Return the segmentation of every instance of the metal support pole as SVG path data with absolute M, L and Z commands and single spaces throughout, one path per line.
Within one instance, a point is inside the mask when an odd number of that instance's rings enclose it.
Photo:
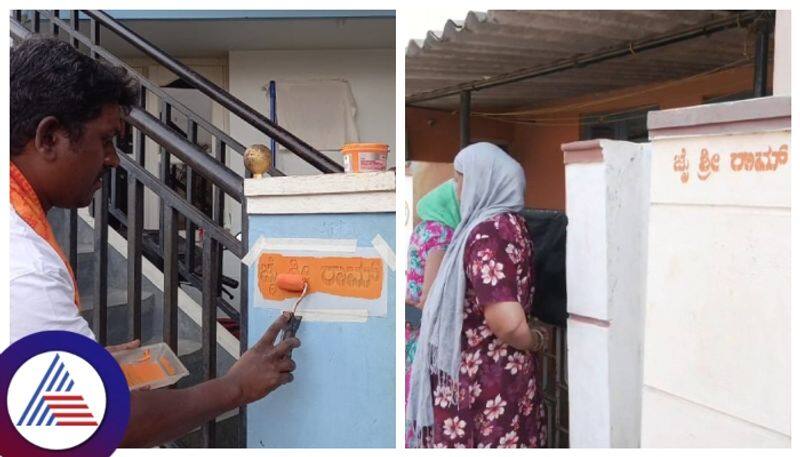
M 462 149 L 470 144 L 470 123 L 471 101 L 471 91 L 462 91 L 460 94 L 460 147 Z
M 270 120 L 277 125 L 277 118 L 276 95 L 276 83 L 274 80 L 269 82 L 268 91 L 269 104 Z M 277 151 L 276 146 L 276 142 L 274 138 L 270 137 L 270 150 L 272 154 L 271 168 L 276 168 Z
M 755 42 L 754 71 L 754 86 L 753 93 L 754 97 L 763 97 L 767 95 L 768 62 L 769 46 L 769 42 L 771 30 L 770 23 L 766 21 L 761 21 L 757 23 L 757 32 Z

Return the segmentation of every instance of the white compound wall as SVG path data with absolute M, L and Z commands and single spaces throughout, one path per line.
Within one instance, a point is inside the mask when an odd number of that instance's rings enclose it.
M 786 447 L 790 445 L 790 207 L 790 97 L 768 97 L 757 99 L 649 113 L 653 155 L 647 273 L 642 425 L 642 446 L 669 447 Z

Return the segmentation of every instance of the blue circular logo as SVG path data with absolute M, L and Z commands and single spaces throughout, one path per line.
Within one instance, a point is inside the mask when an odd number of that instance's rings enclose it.
M 30 335 L 16 342 L 0 354 L 0 396 L 4 404 L 0 411 L 0 455 L 49 456 L 110 456 L 122 441 L 130 415 L 130 394 L 125 378 L 118 364 L 108 351 L 91 339 L 75 333 L 62 331 L 48 331 Z

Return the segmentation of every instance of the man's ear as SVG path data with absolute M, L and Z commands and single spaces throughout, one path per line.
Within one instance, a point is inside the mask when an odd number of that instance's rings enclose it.
M 53 116 L 47 116 L 40 121 L 37 127 L 34 141 L 34 145 L 38 153 L 47 161 L 54 161 L 57 157 L 59 148 L 58 147 L 59 143 L 69 140 L 68 136 L 64 130 L 59 120 Z

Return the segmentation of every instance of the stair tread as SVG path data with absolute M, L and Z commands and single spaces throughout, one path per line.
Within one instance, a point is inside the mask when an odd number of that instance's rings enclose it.
M 127 294 L 127 290 L 125 289 L 113 287 L 108 287 L 108 306 L 114 306 L 123 305 L 128 303 Z M 95 302 L 94 292 L 93 287 L 89 292 L 80 294 L 81 302 L 87 304 Z M 142 291 L 142 301 L 149 300 L 154 297 L 154 294 L 150 292 Z
M 80 243 L 78 244 L 78 248 L 77 250 L 78 254 L 94 253 L 94 244 L 92 243 Z

